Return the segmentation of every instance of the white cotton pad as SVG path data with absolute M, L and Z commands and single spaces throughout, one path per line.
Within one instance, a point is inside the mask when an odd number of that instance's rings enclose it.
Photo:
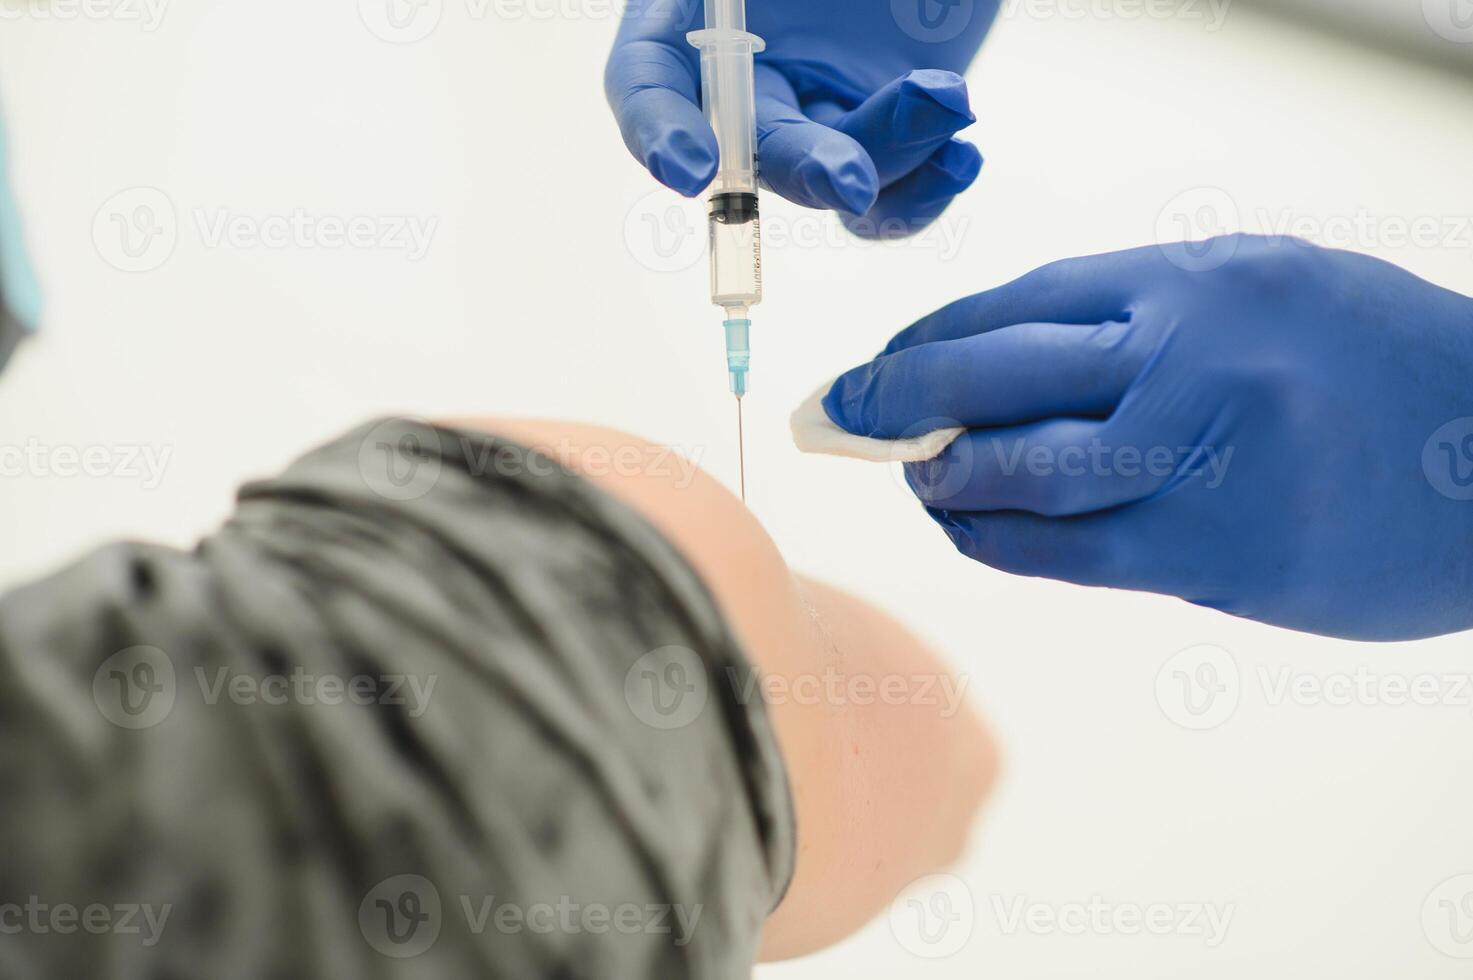
M 801 452 L 847 457 L 874 462 L 917 462 L 935 458 L 966 430 L 960 427 L 939 429 L 917 437 L 894 440 L 885 440 L 854 435 L 843 430 L 829 418 L 821 404 L 832 383 L 822 386 L 803 402 L 791 416 L 790 425 L 795 444 Z

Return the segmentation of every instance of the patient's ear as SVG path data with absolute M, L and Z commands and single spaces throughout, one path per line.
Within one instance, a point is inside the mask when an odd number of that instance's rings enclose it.
M 850 934 L 876 915 L 910 882 L 953 861 L 963 847 L 977 807 L 993 782 L 997 767 L 994 743 L 966 701 L 966 677 L 956 675 L 919 639 L 877 608 L 834 588 L 794 576 L 760 523 L 730 491 L 690 462 L 635 436 L 585 424 L 517 419 L 453 420 L 447 424 L 488 430 L 541 450 L 640 511 L 687 559 L 709 587 L 731 628 L 764 676 L 763 687 L 793 791 L 798 827 L 797 866 L 792 885 L 764 931 L 762 956 L 776 960 L 815 951 Z

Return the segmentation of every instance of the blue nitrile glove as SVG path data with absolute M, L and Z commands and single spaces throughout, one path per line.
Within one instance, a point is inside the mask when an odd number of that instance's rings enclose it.
M 861 235 L 890 237 L 922 228 L 977 177 L 983 159 L 975 147 L 952 136 L 974 120 L 961 76 L 997 14 L 998 0 L 747 0 L 748 30 L 766 40 L 766 51 L 756 57 L 759 176 L 774 192 L 805 206 L 840 211 L 850 229 Z M 718 157 L 716 140 L 700 111 L 699 53 L 685 39 L 686 32 L 704 25 L 702 4 L 693 0 L 648 0 L 629 4 L 605 72 L 605 91 L 630 151 L 660 182 L 690 197 L 700 192 L 714 176 Z
M 1473 301 L 1373 258 L 1312 247 L 1298 240 L 1231 237 L 1193 245 L 1156 247 L 1060 262 L 942 309 L 899 334 L 879 357 L 839 378 L 824 401 L 831 419 L 853 433 L 887 438 L 959 423 L 970 430 L 936 460 L 908 466 L 908 482 L 961 551 L 980 562 L 1014 573 L 1169 594 L 1251 619 L 1332 636 L 1380 640 L 1420 637 L 1473 628 Z
M 40 299 L 36 281 L 27 262 L 17 207 L 8 185 L 6 136 L 3 119 L 0 119 L 0 369 L 4 366 L 15 346 L 25 334 L 34 329 L 39 313 Z

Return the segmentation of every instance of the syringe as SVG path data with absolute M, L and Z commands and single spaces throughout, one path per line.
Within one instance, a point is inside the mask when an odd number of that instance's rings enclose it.
M 704 0 L 705 29 L 688 33 L 687 40 L 700 50 L 703 107 L 706 118 L 717 138 L 720 164 L 709 190 L 709 247 L 712 302 L 724 309 L 725 350 L 730 388 L 737 400 L 740 442 L 743 438 L 741 430 L 741 397 L 746 393 L 750 356 L 750 309 L 761 300 L 762 277 L 760 224 L 758 215 L 756 137 L 753 56 L 765 48 L 764 40 L 746 31 L 744 0 Z M 744 499 L 744 449 L 742 445 L 743 495 Z

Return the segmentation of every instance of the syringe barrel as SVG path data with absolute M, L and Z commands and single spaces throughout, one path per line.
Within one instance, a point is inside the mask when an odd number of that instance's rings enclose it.
M 707 120 L 717 138 L 720 159 L 717 174 L 710 188 L 711 195 L 757 191 L 755 103 L 752 56 L 765 48 L 762 39 L 745 31 L 743 6 L 740 1 L 706 0 L 707 29 L 687 34 L 688 41 L 700 49 L 703 109 Z
M 705 0 L 706 29 L 687 34 L 688 41 L 700 50 L 702 77 L 702 99 L 705 115 L 716 136 L 720 155 L 717 174 L 709 188 L 711 279 L 712 301 L 730 311 L 747 309 L 761 300 L 760 224 L 758 220 L 756 135 L 753 55 L 765 48 L 762 39 L 745 31 L 744 0 Z
M 726 309 L 729 315 L 745 316 L 745 310 L 758 304 L 762 296 L 761 236 L 756 194 L 744 192 L 712 194 L 708 222 L 712 303 Z

